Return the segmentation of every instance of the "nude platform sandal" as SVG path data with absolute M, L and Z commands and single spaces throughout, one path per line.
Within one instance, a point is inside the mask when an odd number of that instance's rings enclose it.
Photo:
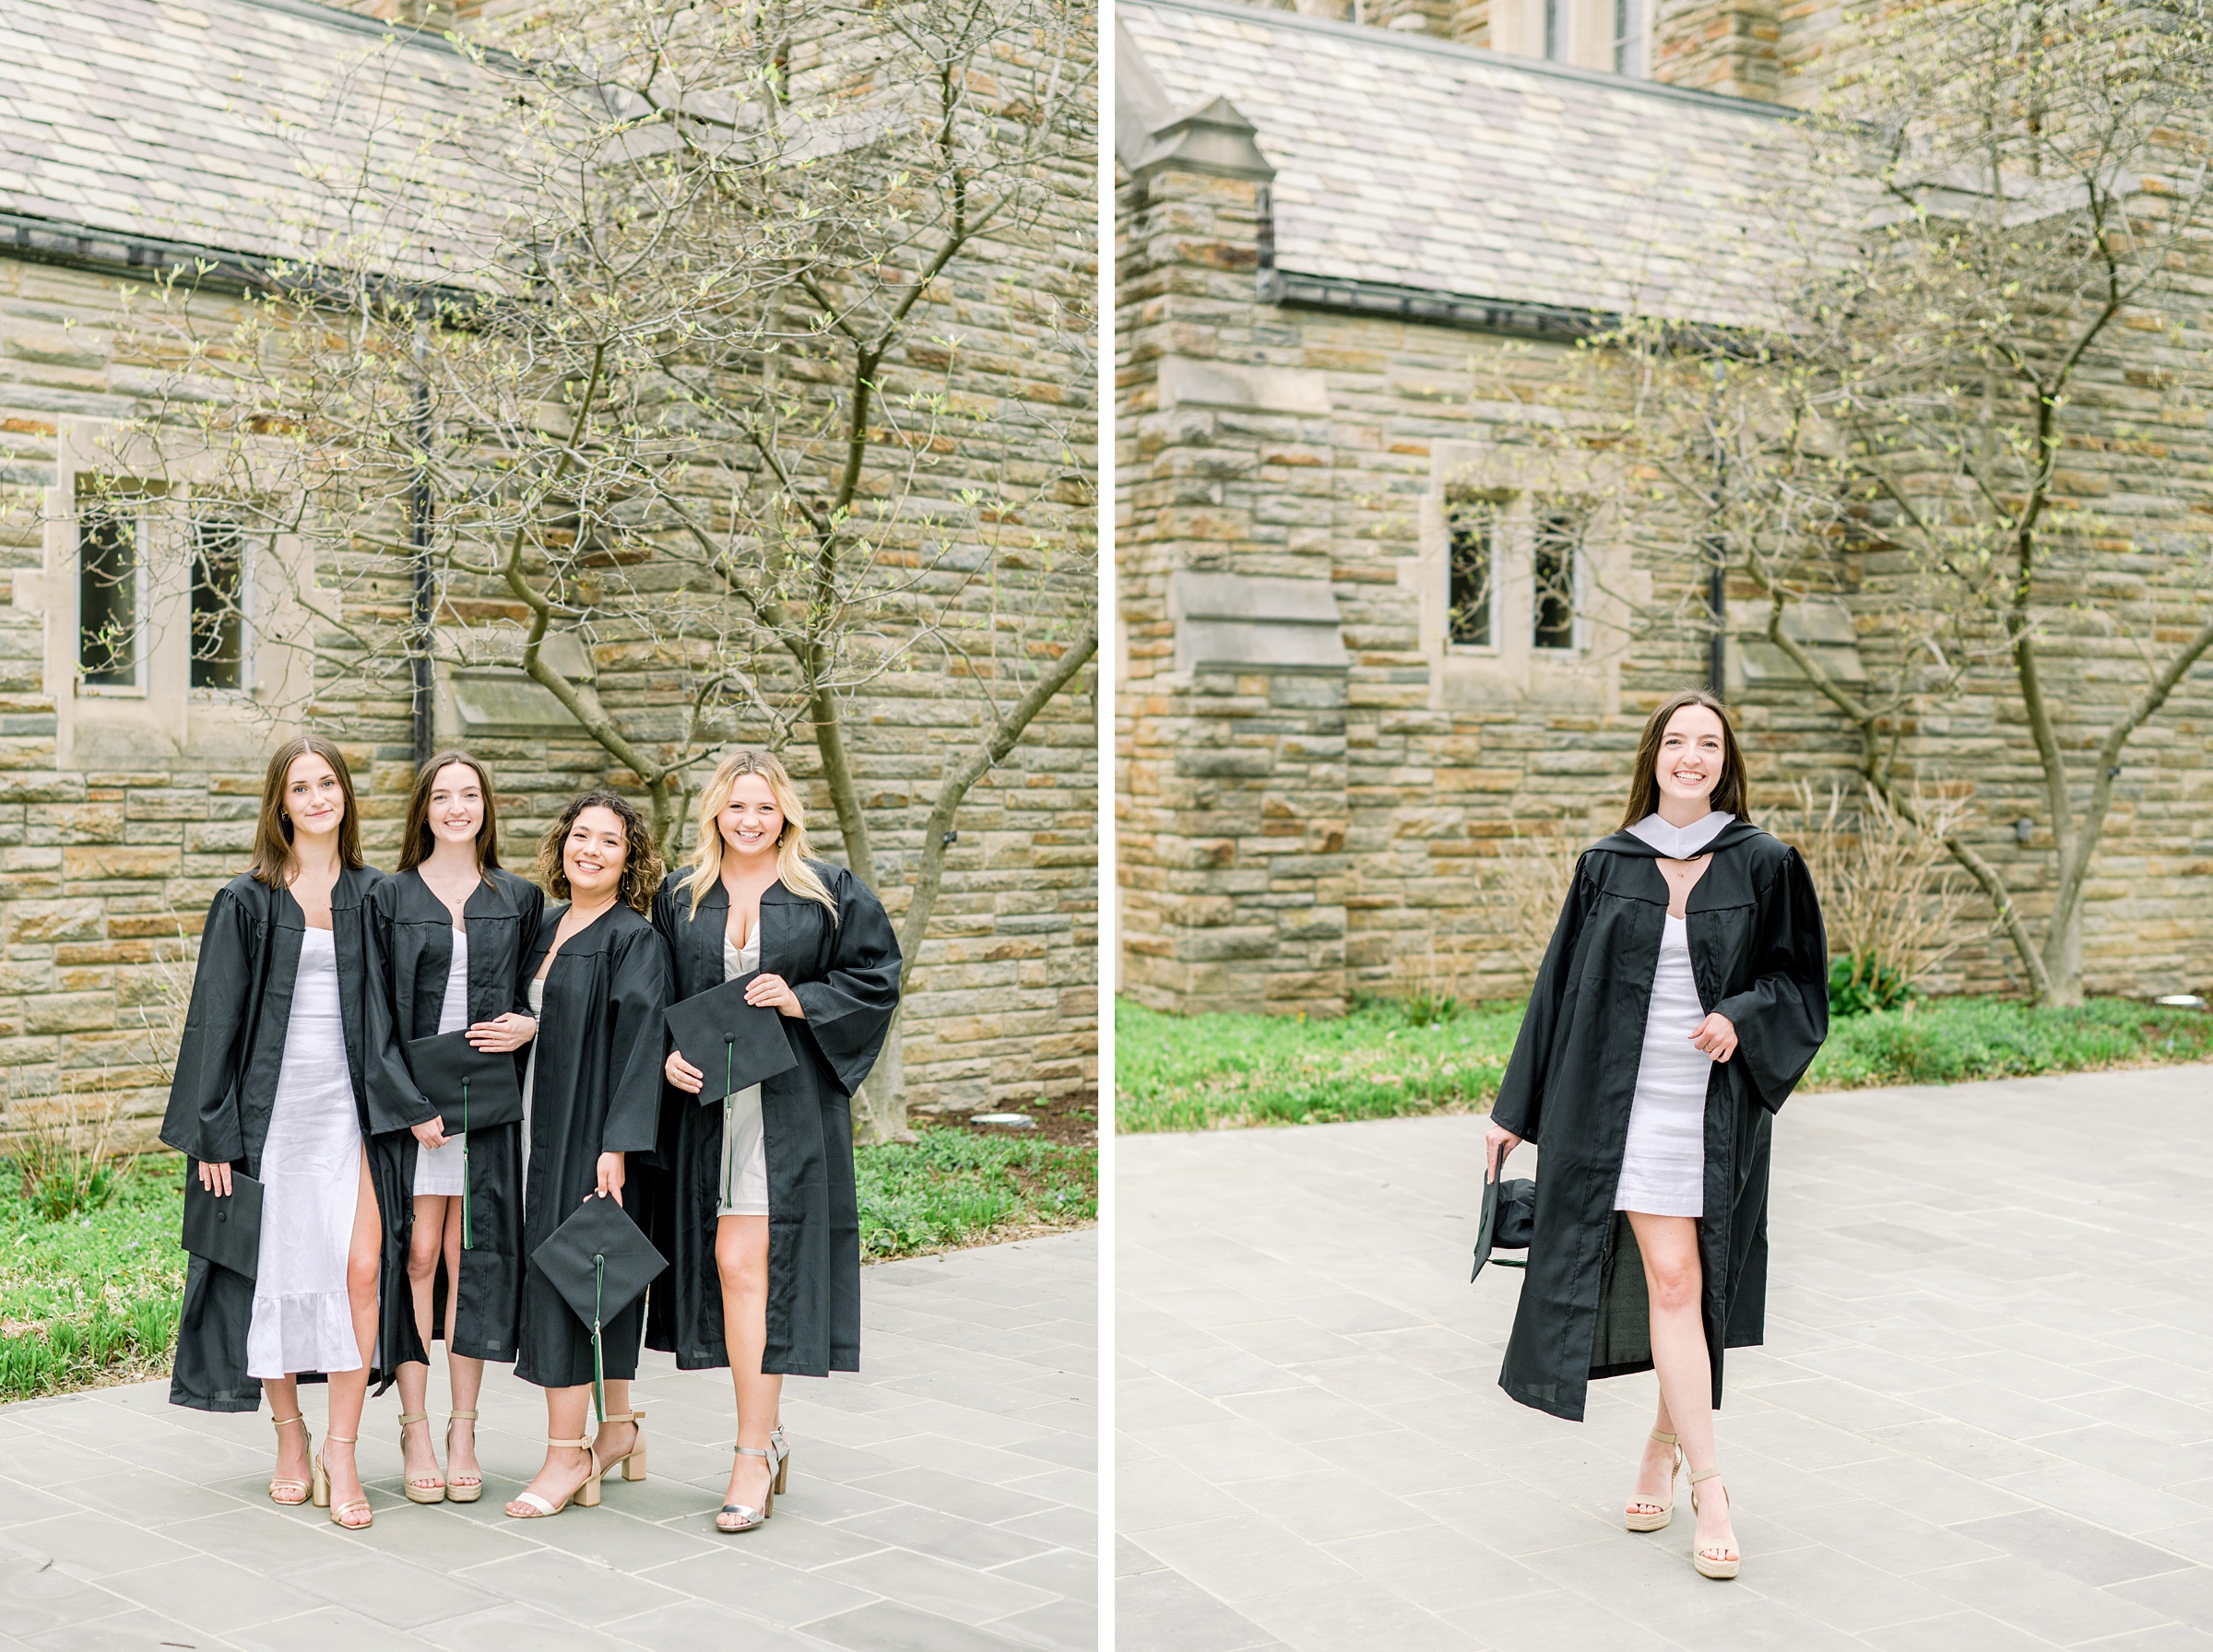
M 1692 1556 L 1695 1567 L 1701 1575 L 1715 1580 L 1732 1580 L 1737 1577 L 1741 1564 L 1741 1552 L 1734 1546 L 1710 1545 L 1694 1549 Z M 1693 1514 L 1697 1513 L 1698 1503 L 1698 1487 L 1700 1482 L 1719 1475 L 1721 1471 L 1718 1465 L 1702 1471 L 1692 1471 L 1688 1477 Z M 1725 1485 L 1722 1490 L 1724 1500 L 1730 1500 Z
M 308 1502 L 311 1491 L 311 1482 L 289 1477 L 273 1476 L 269 1482 L 268 1493 L 272 1502 L 283 1506 L 297 1506 Z M 298 1424 L 302 1427 L 303 1446 L 311 1455 L 311 1477 L 313 1472 L 312 1434 L 306 1427 L 302 1412 L 289 1419 L 272 1419 L 273 1426 L 280 1433 L 284 1427 Z
M 780 1422 L 772 1431 L 770 1445 L 775 1455 L 775 1477 L 772 1482 L 772 1491 L 778 1495 L 786 1494 L 788 1475 L 788 1466 L 791 1453 Z
M 420 1504 L 437 1504 L 446 1501 L 448 1493 L 445 1480 L 440 1475 L 433 1483 L 420 1483 L 412 1477 L 403 1478 L 403 1492 L 408 1501 Z M 428 1424 L 427 1411 L 399 1415 L 400 1440 L 404 1458 L 407 1428 L 418 1423 Z
M 1675 1476 L 1681 1471 L 1683 1457 L 1677 1436 L 1656 1430 L 1651 1431 L 1650 1438 L 1674 1448 L 1667 1495 L 1664 1501 L 1632 1499 L 1625 1509 L 1625 1526 L 1631 1532 L 1650 1532 L 1665 1528 L 1672 1522 L 1673 1491 Z
M 373 1515 L 372 1505 L 364 1495 L 333 1506 L 330 1480 L 321 1453 L 314 1457 L 314 1504 L 316 1507 L 328 1509 L 331 1523 L 348 1530 L 363 1530 L 373 1526 Z M 328 1434 L 325 1444 L 338 1443 L 352 1445 L 358 1443 L 358 1436 L 350 1438 Z M 358 1510 L 364 1517 L 355 1521 L 346 1517 Z
M 549 1517 L 563 1511 L 573 1500 L 581 1507 L 597 1507 L 601 1502 L 600 1472 L 595 1467 L 583 1482 L 557 1504 L 551 1504 L 540 1495 L 527 1489 L 517 1493 L 512 1501 L 525 1504 L 534 1512 L 518 1516 L 511 1506 L 503 1511 L 509 1517 L 527 1518 Z M 586 1454 L 587 1463 L 591 1463 L 591 1441 L 588 1435 L 573 1440 L 549 1437 L 548 1445 L 581 1450 Z
M 470 1504 L 480 1499 L 482 1488 L 481 1478 L 456 1478 L 450 1471 L 453 1452 L 452 1438 L 454 1422 L 460 1420 L 477 1422 L 479 1414 L 475 1410 L 450 1412 L 446 1438 L 448 1471 L 445 1494 L 447 1501 L 459 1504 Z
M 594 1457 L 594 1465 L 598 1473 L 603 1477 L 620 1468 L 626 1481 L 642 1482 L 647 1479 L 647 1454 L 643 1424 L 645 1414 L 641 1409 L 628 1413 L 608 1415 L 601 1420 L 602 1423 L 631 1422 L 634 1429 L 633 1445 L 629 1452 L 602 1465 Z

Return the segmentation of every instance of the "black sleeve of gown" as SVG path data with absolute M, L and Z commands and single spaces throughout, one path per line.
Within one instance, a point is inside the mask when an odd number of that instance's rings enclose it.
M 1586 891 L 1582 862 L 1580 858 L 1558 920 L 1534 982 L 1512 1053 L 1491 1112 L 1491 1123 L 1527 1141 L 1540 1143 L 1545 1069 L 1554 1040 L 1568 969 L 1574 957 L 1584 916 Z
M 520 916 L 517 945 L 518 950 L 513 993 L 512 1013 L 536 1020 L 536 1014 L 529 1002 L 529 988 L 532 977 L 531 964 L 536 938 L 543 918 L 545 892 L 535 884 L 517 879 L 520 890 L 517 904 Z M 518 1055 L 527 1053 L 527 1044 Z
M 623 937 L 612 963 L 609 1013 L 609 1097 L 599 1150 L 646 1153 L 655 1150 L 659 1124 L 664 1052 L 664 1013 L 669 996 L 668 952 L 658 932 L 644 926 Z
M 204 924 L 191 996 L 160 1139 L 166 1145 L 201 1162 L 230 1162 L 243 1157 L 243 1131 L 237 1107 L 236 1084 L 247 1054 L 239 1047 L 247 1021 L 255 974 L 254 966 L 254 920 L 243 903 L 226 890 L 216 895 Z
M 839 908 L 829 969 L 822 980 L 790 984 L 805 1012 L 803 1023 L 847 1098 L 857 1091 L 878 1057 L 898 1004 L 903 964 L 896 935 L 880 901 L 849 873 L 833 882 Z
M 364 996 L 364 1079 L 372 1134 L 385 1134 L 407 1129 L 438 1116 L 438 1110 L 423 1096 L 411 1076 L 398 1035 L 389 905 L 394 886 L 389 879 L 371 892 L 364 903 L 362 932 L 366 979 Z
M 1771 1113 L 1780 1109 L 1805 1071 L 1826 1036 L 1828 1021 L 1828 961 L 1825 933 L 1810 874 L 1795 851 L 1787 851 L 1784 862 L 1761 898 L 1757 942 L 1756 978 L 1748 989 L 1722 999 L 1712 1008 L 1734 1023 L 1740 1042 L 1733 1058 L 1744 1065 L 1759 1100 Z

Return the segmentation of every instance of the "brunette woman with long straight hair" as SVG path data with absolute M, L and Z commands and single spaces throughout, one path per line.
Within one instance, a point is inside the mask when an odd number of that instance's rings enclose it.
M 1660 1403 L 1624 1522 L 1630 1531 L 1657 1531 L 1672 1520 L 1675 1477 L 1686 1458 L 1696 1525 L 1692 1562 L 1703 1576 L 1733 1579 L 1742 1564 L 1715 1456 L 1713 1412 L 1722 1400 L 1723 1348 L 1759 1344 L 1763 1335 L 1770 1121 L 1811 1061 L 1827 1032 L 1827 950 L 1818 907 L 1805 864 L 1794 851 L 1749 822 L 1746 765 L 1722 704 L 1706 692 L 1686 690 L 1663 702 L 1648 721 L 1635 758 L 1623 828 L 1582 855 L 1492 1111 L 1486 1177 L 1522 1139 L 1542 1145 L 1528 1266 L 1499 1382 L 1519 1401 L 1580 1422 L 1590 1379 L 1657 1369 Z
M 202 1410 L 247 1412 L 269 1397 L 279 1444 L 271 1500 L 329 1507 L 332 1523 L 355 1530 L 372 1523 L 353 1450 L 378 1336 L 385 1217 L 403 1190 L 380 1179 L 367 1144 L 379 1128 L 369 1080 L 386 1045 L 369 978 L 366 903 L 382 878 L 362 861 L 355 794 L 346 759 L 331 742 L 309 734 L 283 743 L 268 763 L 251 867 L 217 894 L 208 913 L 160 1139 L 188 1157 L 188 1172 L 208 1194 L 231 1197 L 234 1172 L 257 1179 L 263 1191 L 257 1268 L 251 1279 L 195 1256 L 189 1262 L 172 1377 L 172 1402 Z M 298 1379 L 313 1373 L 328 1378 L 328 1426 L 322 1454 L 311 1456 Z
M 386 1261 L 408 1278 L 411 1311 L 395 1329 L 406 1497 L 416 1503 L 476 1502 L 482 1493 L 473 1433 L 485 1362 L 515 1359 L 523 1262 L 521 1127 L 515 1122 L 448 1136 L 439 1111 L 413 1082 L 385 1099 L 388 1113 L 408 1119 L 408 1130 L 382 1138 L 400 1158 L 399 1175 L 412 1194 Z M 370 927 L 395 1043 L 403 1056 L 409 1041 L 458 1032 L 479 1052 L 516 1053 L 536 1035 L 524 967 L 543 912 L 543 891 L 499 867 L 497 807 L 491 776 L 477 758 L 453 749 L 434 755 L 418 773 L 408 804 L 398 869 L 372 893 Z M 428 1344 L 441 1335 L 446 1342 L 452 1408 L 444 1429 L 447 1466 L 441 1473 L 427 1414 Z M 404 1066 L 387 1065 L 387 1077 L 408 1078 Z
M 737 1452 L 717 1528 L 733 1534 L 761 1526 L 787 1481 L 789 1454 L 777 1418 L 783 1375 L 858 1369 L 859 1246 L 849 1100 L 876 1060 L 897 1007 L 902 967 L 897 940 L 880 902 L 849 870 L 814 857 L 800 800 L 780 761 L 768 752 L 739 750 L 724 760 L 701 794 L 692 867 L 668 876 L 654 904 L 654 922 L 668 943 L 679 1000 L 751 973 L 746 1002 L 777 1010 L 797 1066 L 709 1107 L 697 1103 L 704 1075 L 672 1048 L 663 1068 L 670 1089 L 662 1127 L 663 1196 L 655 1198 L 656 1235 L 672 1266 L 653 1293 L 647 1343 L 675 1352 L 680 1368 L 730 1367 L 737 1411 Z

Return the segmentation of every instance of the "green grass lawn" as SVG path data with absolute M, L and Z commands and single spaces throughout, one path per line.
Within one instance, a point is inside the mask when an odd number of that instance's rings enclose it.
M 1417 1026 L 1394 1001 L 1375 1001 L 1334 1021 L 1237 1015 L 1166 1016 L 1124 1001 L 1117 1008 L 1117 1129 L 1136 1132 L 1323 1122 L 1486 1108 L 1499 1083 L 1520 1021 L 1520 1007 L 1474 1009 L 1445 1021 Z M 1885 1011 L 1837 1020 L 1802 1089 L 1815 1091 L 1961 1080 L 2213 1059 L 2213 1014 L 2105 998 L 2068 1010 L 1983 998 L 1925 999 L 1908 1011 Z
M 182 1210 L 181 1161 L 162 1155 L 142 1161 L 121 1179 L 114 1198 L 99 1209 L 58 1221 L 45 1221 L 22 1197 L 16 1176 L 0 1168 L 0 1399 L 16 1399 L 162 1375 L 168 1370 L 186 1261 L 177 1243 Z M 856 1155 L 864 1257 L 882 1260 L 1086 1224 L 1097 1219 L 1097 1149 L 946 1128 L 923 1128 L 916 1144 L 860 1148 Z

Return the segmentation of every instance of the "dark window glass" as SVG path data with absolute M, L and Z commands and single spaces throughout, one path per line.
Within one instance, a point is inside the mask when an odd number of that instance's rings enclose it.
M 1533 646 L 1547 649 L 1571 649 L 1575 646 L 1574 621 L 1575 560 L 1580 524 L 1572 512 L 1549 510 L 1537 513 L 1534 540 L 1534 607 Z
M 1615 30 L 1614 66 L 1616 73 L 1626 76 L 1641 77 L 1644 72 L 1641 19 L 1641 0 L 1615 0 Z
M 1544 0 L 1544 54 L 1549 60 L 1565 61 L 1568 55 L 1568 0 Z
M 195 689 L 236 690 L 243 687 L 243 630 L 241 608 L 243 592 L 243 536 L 238 523 L 219 519 L 195 519 L 192 528 L 191 654 L 190 682 Z
M 1449 520 L 1448 619 L 1450 642 L 1459 644 L 1490 645 L 1494 641 L 1492 630 L 1492 584 L 1495 558 L 1496 515 L 1488 504 L 1459 508 Z
M 136 515 L 98 508 L 80 515 L 78 537 L 79 586 L 79 662 L 81 680 L 89 686 L 136 687 L 138 549 Z

